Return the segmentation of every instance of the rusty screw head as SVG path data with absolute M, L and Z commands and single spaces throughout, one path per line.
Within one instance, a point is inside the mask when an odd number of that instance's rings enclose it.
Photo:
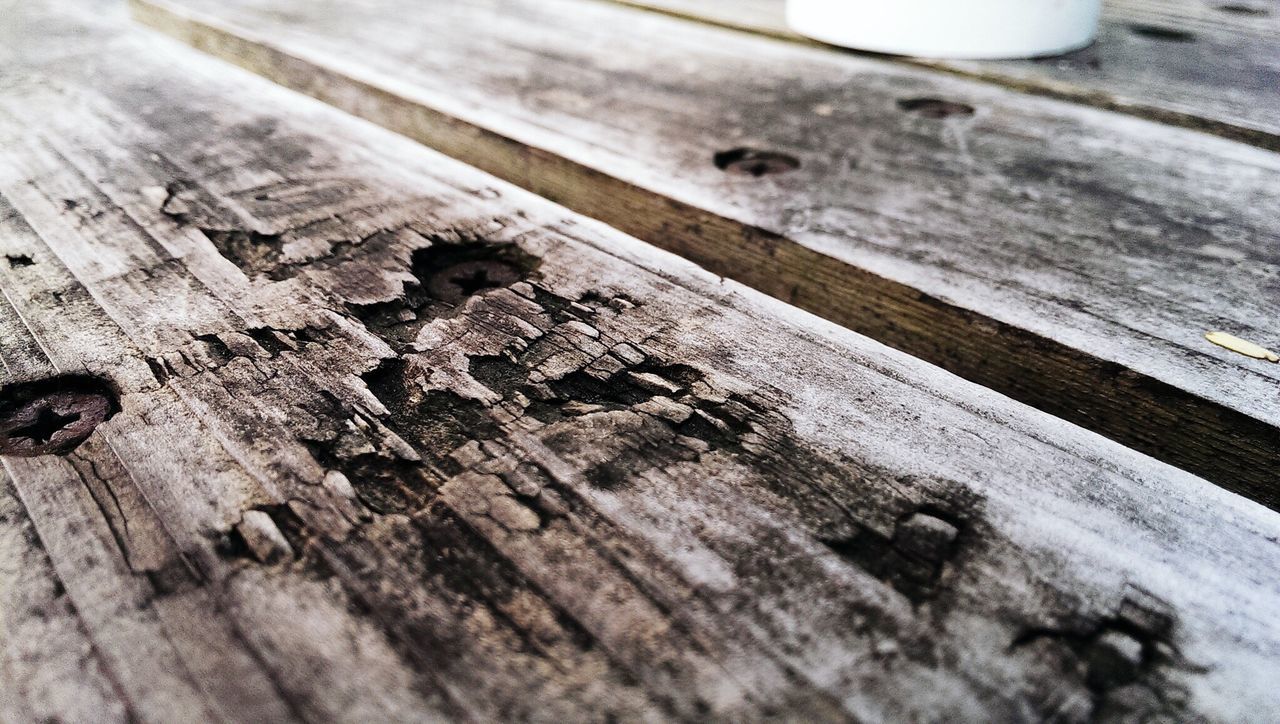
M 427 284 L 427 290 L 434 298 L 451 303 L 456 303 L 486 289 L 509 286 L 519 281 L 523 274 L 513 265 L 502 261 L 485 259 L 465 261 L 447 267 L 431 276 Z
M 8 386 L 0 395 L 0 454 L 26 457 L 69 452 L 84 442 L 98 425 L 109 418 L 118 409 L 114 394 L 107 385 L 96 379 L 83 377 L 65 377 Z
M 788 172 L 800 168 L 800 161 L 794 157 L 783 153 L 740 147 L 716 153 L 712 159 L 717 168 L 729 173 L 757 177 Z

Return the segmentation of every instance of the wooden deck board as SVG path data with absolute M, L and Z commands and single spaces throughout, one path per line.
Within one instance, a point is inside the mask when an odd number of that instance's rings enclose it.
M 120 409 L 71 454 L 4 458 L 0 486 L 0 559 L 27 567 L 0 571 L 6 601 L 24 601 L 57 634 L 32 647 L 27 614 L 1 616 L 3 711 L 67 719 L 94 702 L 130 721 L 535 719 L 755 719 L 777 714 L 810 720 L 1096 718 L 1148 715 L 1232 719 L 1274 709 L 1280 652 L 1280 515 L 1191 476 L 800 312 L 393 135 L 124 24 L 111 5 L 62 2 L 14 7 L 0 47 L 19 50 L 0 84 L 0 329 L 5 329 L 3 399 L 53 373 L 106 379 Z M 82 39 L 73 54 L 44 38 L 63 33 Z
M 1280 504 L 1271 471 L 1280 465 L 1280 366 L 1243 357 L 1208 343 L 1203 334 L 1218 329 L 1276 348 L 1280 286 L 1280 155 L 1205 135 L 886 62 L 758 38 L 609 4 L 580 0 L 461 2 L 431 7 L 388 0 L 360 4 L 231 2 L 135 0 L 137 16 L 209 51 L 407 135 L 731 277 L 1272 505 Z M 800 168 L 758 178 L 723 171 L 729 152 L 743 147 L 788 155 Z M 975 114 L 936 119 L 909 101 L 934 98 L 970 105 Z
M 0 629 L 0 718 L 14 722 L 62 720 L 75 721 L 127 722 L 127 708 L 102 661 L 101 654 L 95 650 L 43 548 L 6 472 L 0 470 L 0 604 L 5 612 Z
M 974 77 L 1024 91 L 1070 100 L 1204 131 L 1280 151 L 1280 6 L 1273 0 L 1251 0 L 1239 3 L 1192 0 L 1109 0 L 1105 4 L 1098 40 L 1089 48 L 1062 56 L 1022 61 L 960 61 L 904 58 L 900 61 Z M 613 0 L 629 5 L 794 41 L 808 41 L 790 30 L 785 21 L 785 0 Z

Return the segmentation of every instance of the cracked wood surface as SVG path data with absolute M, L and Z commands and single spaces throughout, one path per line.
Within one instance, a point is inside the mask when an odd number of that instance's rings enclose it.
M 1090 47 L 1066 55 L 1021 61 L 970 61 L 900 58 L 904 62 L 966 75 L 1024 91 L 1066 99 L 1212 133 L 1280 151 L 1280 4 L 1273 0 L 1105 0 L 1098 40 Z M 810 42 L 790 30 L 785 20 L 785 0 L 612 0 L 624 4 L 789 40 Z
M 389 127 L 702 265 L 1272 506 L 1280 505 L 1274 472 L 1280 465 L 1280 365 L 1249 359 L 1211 344 L 1203 335 L 1217 329 L 1275 348 L 1280 290 L 1280 155 L 1190 131 L 1011 91 L 927 70 L 738 33 L 612 4 L 581 0 L 473 0 L 426 5 L 395 0 L 358 3 L 134 0 L 136 17 L 258 73 Z
M 74 374 L 108 381 L 119 410 L 70 454 L 3 457 L 0 493 L 0 716 L 13 720 L 118 721 L 751 720 L 775 717 L 811 720 L 1240 720 L 1275 711 L 1280 662 L 1280 515 L 1213 485 L 779 303 L 396 136 L 125 24 L 114 2 L 11 3 L 0 29 L 0 402 L 36 380 Z

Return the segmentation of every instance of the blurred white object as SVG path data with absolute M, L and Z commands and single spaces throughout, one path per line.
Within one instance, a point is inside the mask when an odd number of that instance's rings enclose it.
M 1102 0 L 787 0 L 787 18 L 791 27 L 798 33 L 823 42 L 866 51 L 934 58 L 977 59 L 1021 58 L 1059 54 L 1087 46 L 1096 35 Z

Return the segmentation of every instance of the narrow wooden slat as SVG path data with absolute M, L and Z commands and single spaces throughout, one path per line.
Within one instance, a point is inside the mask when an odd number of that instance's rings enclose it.
M 1062 56 L 1022 61 L 984 62 L 901 58 L 901 61 L 990 81 L 1020 90 L 1079 102 L 1204 131 L 1280 151 L 1280 6 L 1273 0 L 1234 2 L 1203 0 L 1113 0 L 1104 3 L 1104 14 L 1097 42 L 1089 48 Z M 789 29 L 785 19 L 785 0 L 612 0 L 627 5 L 794 41 L 806 40 Z
M 0 618 L 0 719 L 9 722 L 48 721 L 126 722 L 129 714 L 97 651 L 87 637 L 37 535 L 16 494 L 10 477 L 0 468 L 0 608 L 5 613 Z
M 390 134 L 165 41 L 122 29 L 117 16 L 55 2 L 17 7 L 3 39 L 22 50 L 0 95 L 0 255 L 31 261 L 0 265 L 0 325 L 27 340 L 5 348 L 7 387 L 61 371 L 100 376 L 118 389 L 120 410 L 71 455 L 4 459 L 21 507 L 2 501 L 5 550 L 33 528 L 130 716 L 147 722 L 185 719 L 362 721 L 802 718 L 813 720 L 1178 718 L 1236 719 L 1273 708 L 1280 655 L 1280 515 L 1198 479 L 788 307 Z M 50 658 L 7 657 L 0 691 L 23 698 L 3 710 L 74 715 L 9 684 L 66 668 Z M 78 54 L 59 54 L 40 34 L 65 30 L 87 43 Z
M 747 36 L 605 3 L 580 0 L 461 2 L 433 5 L 386 0 L 358 4 L 134 0 L 137 17 L 252 70 L 391 128 L 750 285 L 1273 506 L 1280 504 L 1273 471 L 1280 465 L 1280 367 L 1217 347 L 1203 337 L 1218 329 L 1275 349 L 1280 296 L 1280 155 L 1212 137 L 889 63 Z M 720 169 L 740 147 L 787 154 L 759 178 Z M 921 98 L 969 104 L 973 116 L 930 117 L 942 107 Z

